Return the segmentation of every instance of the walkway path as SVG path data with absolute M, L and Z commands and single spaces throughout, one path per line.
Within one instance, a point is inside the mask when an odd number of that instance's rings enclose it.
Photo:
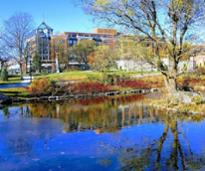
M 23 76 L 23 81 L 16 83 L 12 83 L 0 84 L 0 89 L 15 88 L 28 87 L 30 83 L 30 77 L 29 76 L 25 76 L 24 78 Z

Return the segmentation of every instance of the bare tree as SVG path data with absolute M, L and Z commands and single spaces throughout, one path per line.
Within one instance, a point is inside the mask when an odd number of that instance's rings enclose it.
M 1 70 L 10 59 L 10 57 L 7 50 L 5 46 L 0 45 L 0 68 Z
M 25 61 L 25 54 L 26 42 L 28 38 L 30 38 L 33 33 L 33 19 L 31 15 L 27 13 L 25 13 L 19 12 L 21 13 L 17 13 L 10 17 L 8 20 L 4 21 L 3 31 L 2 38 L 6 47 L 9 51 L 10 56 L 12 56 L 12 58 L 16 60 L 20 67 L 21 80 L 22 78 L 23 80 L 23 65 Z
M 163 74 L 167 89 L 170 94 L 177 93 L 177 84 L 176 80 L 179 74 L 178 65 L 182 58 L 190 52 L 190 48 L 187 48 L 186 43 L 189 40 L 195 39 L 197 30 L 204 25 L 205 4 L 203 0 L 82 0 L 84 7 L 87 12 L 104 21 L 120 26 L 125 27 L 127 31 L 132 32 L 143 38 L 150 45 L 141 46 L 141 56 L 145 58 L 151 64 L 159 70 Z M 169 59 L 169 65 L 166 65 L 163 61 L 164 56 Z M 160 52 L 162 48 L 166 53 L 166 55 Z M 148 54 L 147 50 L 151 47 L 152 50 Z
M 0 68 L 2 71 L 3 66 L 4 68 L 7 63 L 11 58 L 11 56 L 9 54 L 8 48 L 7 47 L 4 43 L 3 39 L 2 38 L 2 34 L 0 31 Z

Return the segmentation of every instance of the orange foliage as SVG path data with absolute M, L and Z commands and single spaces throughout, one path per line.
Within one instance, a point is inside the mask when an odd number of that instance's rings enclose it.
M 47 94 L 51 92 L 52 86 L 50 80 L 47 78 L 42 78 L 44 79 L 40 79 L 34 80 L 28 89 L 31 94 L 34 95 Z

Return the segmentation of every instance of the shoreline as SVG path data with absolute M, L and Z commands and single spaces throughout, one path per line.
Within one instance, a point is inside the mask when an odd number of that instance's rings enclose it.
M 163 99 L 166 99 L 162 97 L 161 90 L 160 88 L 152 88 L 150 89 L 137 89 L 118 91 L 114 91 L 94 93 L 78 94 L 55 95 L 54 96 L 50 95 L 43 95 L 36 97 L 10 97 L 12 101 L 10 104 L 2 104 L 1 107 L 5 107 L 8 106 L 22 103 L 43 102 L 57 102 L 69 100 L 79 100 L 94 99 L 100 97 L 124 97 L 132 95 L 143 95 L 148 97 L 143 100 L 143 103 L 147 106 L 151 108 L 155 108 L 159 110 L 163 110 L 164 111 L 169 112 L 172 114 L 190 114 L 194 116 L 201 115 L 205 115 L 205 111 L 204 113 L 203 110 L 199 110 L 202 108 L 205 109 L 205 104 L 197 104 L 193 103 L 188 105 L 184 104 L 179 104 L 172 106 L 169 105 L 166 100 Z M 153 93 L 154 95 L 155 93 L 159 93 L 161 94 L 159 98 L 152 97 Z
M 150 89 L 134 89 L 130 90 L 116 91 L 102 92 L 94 93 L 78 94 L 74 94 L 56 95 L 42 95 L 31 97 L 10 97 L 12 101 L 12 103 L 27 102 L 32 102 L 49 101 L 47 102 L 54 101 L 59 101 L 71 99 L 82 99 L 98 97 L 109 97 L 121 95 L 126 95 L 141 94 L 145 94 L 157 92 L 161 91 L 157 88 L 154 88 Z

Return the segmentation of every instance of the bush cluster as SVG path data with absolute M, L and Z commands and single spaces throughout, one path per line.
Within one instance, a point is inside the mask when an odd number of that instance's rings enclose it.
M 88 93 L 95 93 L 102 92 L 106 92 L 112 89 L 110 87 L 109 85 L 102 84 L 104 83 L 94 82 L 81 82 L 83 83 L 79 83 L 75 85 L 74 86 L 72 91 L 74 92 L 72 93 L 80 93 L 78 94 L 83 93 L 81 94 Z
M 29 92 L 33 95 L 46 95 L 51 93 L 53 89 L 52 83 L 48 78 L 44 78 L 42 79 L 38 79 L 33 81 L 31 85 L 30 85 L 28 89 L 29 89 Z
M 205 67 L 198 67 L 195 72 L 197 75 L 205 75 Z
M 202 96 L 198 95 L 196 97 L 195 95 L 192 99 L 192 102 L 196 104 L 197 105 L 203 104 L 204 102 L 204 100 Z
M 123 81 L 118 81 L 117 85 L 123 87 L 127 87 L 131 88 L 142 89 L 151 88 L 151 86 L 147 83 L 144 82 L 140 80 L 121 80 Z
M 103 79 L 104 83 L 114 85 L 118 83 L 118 82 L 122 80 L 126 80 L 130 79 L 130 77 L 122 73 L 117 74 L 111 73 L 104 73 L 103 75 Z
M 49 78 L 38 79 L 33 81 L 29 88 L 28 88 L 31 95 L 37 96 L 44 95 L 57 95 L 78 94 L 90 94 L 103 93 L 122 88 L 143 89 L 148 89 L 153 87 L 154 85 L 154 88 L 161 86 L 162 86 L 161 80 L 137 79 L 139 80 L 128 78 L 129 77 L 124 77 L 120 75 L 116 76 L 117 75 L 110 73 L 112 74 L 106 74 L 104 77 L 103 81 L 101 80 L 96 80 L 94 79 L 87 82 L 72 82 L 74 83 L 63 81 L 57 81 L 59 82 L 50 81 Z

